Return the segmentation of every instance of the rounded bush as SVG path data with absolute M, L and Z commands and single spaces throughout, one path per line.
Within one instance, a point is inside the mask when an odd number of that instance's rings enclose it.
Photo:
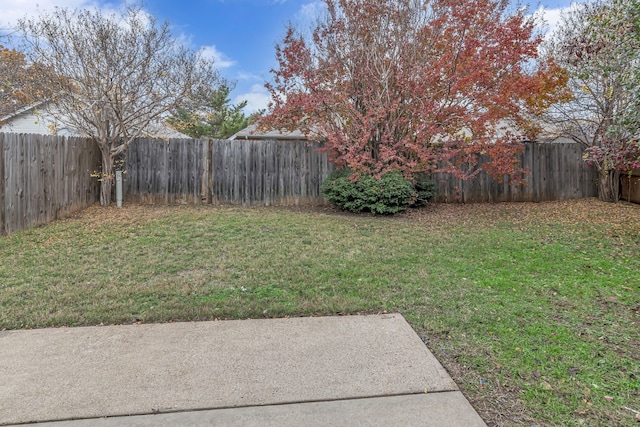
M 322 184 L 322 193 L 329 202 L 342 209 L 356 213 L 363 212 L 371 212 L 375 214 L 391 215 L 406 210 L 416 198 L 417 194 L 412 183 L 405 178 L 401 173 L 396 171 L 387 173 L 378 179 L 370 175 L 361 175 L 357 181 L 351 180 L 352 172 L 345 168 L 334 171 Z

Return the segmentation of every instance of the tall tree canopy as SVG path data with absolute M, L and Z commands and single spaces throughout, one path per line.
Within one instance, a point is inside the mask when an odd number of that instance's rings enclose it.
M 382 0 L 373 2 L 362 0 L 324 0 L 326 12 L 307 37 L 291 26 L 281 43 L 276 46 L 277 68 L 272 70 L 273 81 L 266 85 L 272 96 L 269 114 L 262 119 L 263 127 L 298 128 L 308 135 L 321 139 L 332 160 L 354 170 L 378 175 L 397 168 L 408 174 L 423 171 L 445 170 L 466 178 L 478 173 L 477 160 L 482 153 L 493 159 L 482 166 L 495 176 L 520 173 L 515 156 L 522 146 L 516 141 L 532 129 L 527 114 L 545 109 L 560 96 L 564 76 L 553 63 L 536 61 L 541 38 L 533 35 L 534 22 L 522 9 L 509 14 L 507 0 Z
M 110 205 L 112 188 L 114 158 L 124 152 L 133 139 L 155 127 L 173 110 L 205 88 L 215 87 L 218 81 L 212 62 L 205 60 L 201 55 L 186 48 L 173 37 L 167 22 L 161 24 L 138 6 L 128 6 L 117 14 L 104 14 L 100 11 L 57 9 L 52 14 L 44 13 L 35 18 L 21 21 L 18 28 L 27 41 L 26 50 L 33 64 L 37 64 L 42 79 L 55 82 L 55 98 L 49 113 L 66 126 L 93 138 L 98 144 L 102 153 L 102 177 L 100 199 L 102 205 Z
M 570 101 L 554 105 L 545 116 L 545 120 L 554 124 L 559 134 L 570 138 L 586 147 L 586 160 L 597 168 L 600 176 L 598 188 L 600 200 L 615 201 L 619 198 L 619 173 L 640 167 L 639 125 L 640 114 L 640 2 L 636 0 L 598 0 L 593 2 L 574 5 L 573 9 L 564 15 L 556 32 L 546 47 L 547 54 L 566 70 L 572 95 Z
M 247 127 L 250 117 L 245 116 L 243 109 L 247 104 L 246 100 L 236 105 L 232 105 L 229 96 L 232 87 L 228 84 L 223 84 L 218 88 L 206 88 L 204 93 L 195 94 L 191 104 L 177 107 L 167 122 L 176 130 L 194 138 L 206 137 L 224 139 Z

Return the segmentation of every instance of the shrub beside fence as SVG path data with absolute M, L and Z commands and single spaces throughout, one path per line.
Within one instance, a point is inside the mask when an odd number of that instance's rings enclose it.
M 0 235 L 9 234 L 31 227 L 47 223 L 61 217 L 81 210 L 95 203 L 99 195 L 97 180 L 90 177 L 91 172 L 99 170 L 100 154 L 97 145 L 91 140 L 85 138 L 6 133 L 0 133 Z

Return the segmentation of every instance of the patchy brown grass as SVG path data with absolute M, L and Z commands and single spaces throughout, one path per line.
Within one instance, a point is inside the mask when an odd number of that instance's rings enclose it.
M 327 207 L 270 208 L 159 206 L 92 207 L 74 216 L 0 240 L 0 328 L 38 327 L 227 318 L 346 314 L 397 311 L 403 313 L 489 425 L 637 425 L 632 409 L 640 409 L 640 278 L 640 205 L 610 204 L 588 199 L 548 203 L 434 205 L 392 217 L 346 214 Z

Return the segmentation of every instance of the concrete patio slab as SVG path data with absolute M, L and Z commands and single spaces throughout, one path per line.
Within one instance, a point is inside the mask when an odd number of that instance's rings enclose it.
M 458 391 L 456 385 L 400 314 L 385 315 L 173 323 L 9 331 L 0 331 L 0 424 L 9 424 L 178 412 L 257 406 L 344 400 L 417 394 Z
M 300 426 L 311 427 L 348 425 L 353 426 L 397 426 L 410 427 L 414 426 L 433 427 L 482 427 L 486 426 L 460 392 L 444 392 L 440 393 L 395 396 L 349 400 L 314 402 L 295 404 L 221 409 L 164 414 L 79 420 L 37 424 L 38 427 L 136 427 L 169 426 L 198 426 L 265 427 Z

